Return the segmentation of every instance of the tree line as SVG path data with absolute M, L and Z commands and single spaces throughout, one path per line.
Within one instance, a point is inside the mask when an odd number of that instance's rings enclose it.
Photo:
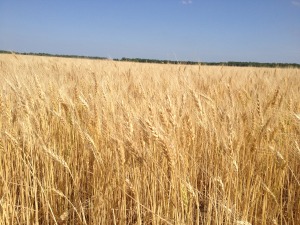
M 179 61 L 163 60 L 151 59 L 131 58 L 121 58 L 121 59 L 117 61 L 141 62 L 142 63 L 152 63 L 169 64 L 173 64 L 194 65 L 201 65 L 222 66 L 226 66 L 247 67 L 267 67 L 276 68 L 280 67 L 285 68 L 289 67 L 296 68 L 300 68 L 300 64 L 292 63 L 269 63 L 249 62 L 237 62 L 233 61 L 225 62 L 204 62 L 184 61 Z
M 90 56 L 74 55 L 57 54 L 41 53 L 35 53 L 31 52 L 27 53 L 23 52 L 15 52 L 0 50 L 0 54 L 10 54 L 27 55 L 42 56 L 55 57 L 72 58 L 76 58 L 93 59 L 98 59 L 103 60 L 108 59 L 105 57 Z
M 226 66 L 247 67 L 264 67 L 279 68 L 277 67 L 284 68 L 300 68 L 300 64 L 294 63 L 271 63 L 249 62 L 238 62 L 234 61 L 224 62 L 206 62 L 184 61 L 164 60 L 154 59 L 132 58 L 128 58 L 124 57 L 120 59 L 112 59 L 115 61 L 137 62 L 142 63 L 147 63 L 166 64 L 170 64 L 191 65 L 197 65 Z M 108 58 L 104 57 L 91 56 L 73 55 L 56 54 L 42 53 L 23 53 L 15 52 L 0 50 L 0 54 L 10 54 L 14 53 L 15 54 L 26 55 L 47 56 L 55 57 L 74 58 L 93 59 L 104 60 L 108 60 Z

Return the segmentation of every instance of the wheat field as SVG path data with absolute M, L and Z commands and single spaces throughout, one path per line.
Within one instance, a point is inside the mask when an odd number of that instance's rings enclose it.
M 300 224 L 300 69 L 290 69 L 250 68 L 146 64 L 124 62 L 12 55 L 4 55 L 0 57 L 0 225 L 29 224 L 155 224 L 261 225 Z

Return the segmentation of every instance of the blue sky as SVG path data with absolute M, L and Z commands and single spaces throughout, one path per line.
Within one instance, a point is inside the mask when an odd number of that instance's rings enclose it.
M 121 57 L 201 61 L 208 62 L 243 61 L 300 63 L 300 0 L 175 0 L 113 0 L 109 1 L 83 0 L 0 0 L 0 49 L 23 52 L 40 52 L 56 54 L 71 54 L 117 58 Z

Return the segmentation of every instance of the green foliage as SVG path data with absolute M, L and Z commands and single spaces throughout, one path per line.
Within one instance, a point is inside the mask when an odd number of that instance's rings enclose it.
M 183 61 L 178 61 L 162 60 L 150 59 L 130 58 L 123 58 L 119 61 L 141 62 L 139 63 L 152 63 L 167 64 L 171 64 L 192 65 L 197 65 L 201 64 L 201 65 L 222 66 L 226 66 L 247 67 L 267 67 L 276 68 L 274 67 L 281 68 L 300 68 L 300 64 L 292 63 L 269 63 L 249 62 L 236 62 L 232 61 L 226 62 L 203 62 Z
M 112 59 L 115 61 L 125 61 L 132 62 L 147 63 L 168 64 L 194 65 L 199 65 L 199 64 L 203 65 L 220 66 L 225 66 L 246 67 L 260 67 L 281 68 L 300 68 L 300 64 L 294 63 L 270 63 L 248 62 L 237 62 L 233 61 L 225 62 L 205 62 L 183 61 L 178 61 L 166 60 L 152 59 L 132 58 L 128 58 L 124 57 L 120 59 Z M 103 57 L 84 56 L 74 55 L 62 55 L 58 54 L 38 53 L 21 53 L 2 50 L 0 50 L 0 54 L 9 54 L 13 53 L 23 55 L 33 55 L 42 56 L 72 58 L 77 58 L 96 59 L 105 60 L 109 58 Z

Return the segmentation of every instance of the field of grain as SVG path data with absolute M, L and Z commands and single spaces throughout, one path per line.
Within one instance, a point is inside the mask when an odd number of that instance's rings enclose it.
M 208 224 L 265 225 L 300 224 L 300 69 L 276 69 L 142 64 L 108 61 L 12 55 L 0 55 L 0 224 L 176 224 Z

